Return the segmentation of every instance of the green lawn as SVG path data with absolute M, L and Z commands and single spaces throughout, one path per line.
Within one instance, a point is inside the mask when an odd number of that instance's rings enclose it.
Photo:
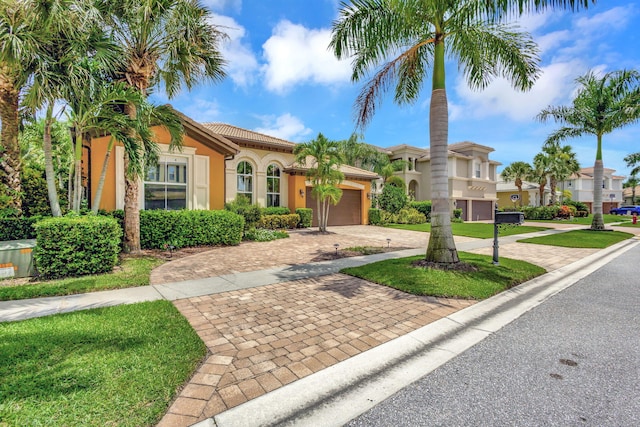
M 583 225 L 592 225 L 593 215 L 589 215 L 588 217 L 576 217 L 570 220 L 529 220 L 532 222 L 538 222 L 545 223 L 543 222 L 558 223 L 578 224 Z M 603 219 L 604 223 L 620 222 L 625 220 L 624 216 L 615 215 L 607 214 L 603 214 Z
M 0 324 L 0 426 L 154 426 L 163 415 L 179 388 L 190 376 L 206 353 L 206 348 L 186 320 L 169 301 L 152 302 L 89 310 L 15 322 Z
M 39 282 L 16 286 L 0 286 L 0 301 L 23 299 L 40 297 L 68 295 L 80 293 L 149 285 L 149 278 L 151 270 L 165 261 L 153 257 L 133 257 L 124 259 L 120 266 L 112 273 Z
M 551 235 L 518 240 L 518 242 L 539 244 L 554 246 L 580 248 L 597 248 L 602 249 L 624 240 L 634 237 L 633 234 L 615 231 L 593 231 L 587 229 L 583 230 L 574 230 L 562 233 Z
M 493 238 L 494 232 L 494 225 L 487 223 L 467 222 L 469 223 L 452 223 L 452 231 L 454 235 L 476 238 Z M 505 236 L 528 233 L 546 230 L 549 228 L 534 226 L 522 226 L 502 225 L 499 229 L 499 236 Z M 430 232 L 430 223 L 422 224 L 392 224 L 385 226 L 391 228 L 402 229 L 414 231 Z
M 464 252 L 459 252 L 460 259 L 477 267 L 478 271 L 469 272 L 447 271 L 412 267 L 412 262 L 424 258 L 420 256 L 382 261 L 358 267 L 345 269 L 341 272 L 394 288 L 411 294 L 480 300 L 490 297 L 509 288 L 545 273 L 545 269 L 526 262 L 505 258 L 500 258 L 500 265 L 496 266 L 492 264 L 492 257 Z

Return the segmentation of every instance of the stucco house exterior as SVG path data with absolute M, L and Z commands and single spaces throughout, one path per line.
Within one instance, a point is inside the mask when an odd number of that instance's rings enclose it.
M 216 123 L 198 123 L 180 114 L 185 131 L 182 150 L 169 150 L 170 135 L 163 127 L 153 128 L 161 152 L 158 165 L 149 167 L 141 181 L 139 198 L 141 209 L 223 209 L 226 202 L 233 201 L 239 194 L 262 206 L 284 206 L 295 212 L 296 208 L 310 207 L 316 212 L 316 206 L 311 194 L 312 188 L 306 177 L 306 168 L 295 164 L 293 152 L 295 143 L 226 124 Z M 348 166 L 341 166 L 345 179 L 339 186 L 343 191 L 341 202 L 329 209 L 329 225 L 344 225 L 367 224 L 372 181 L 379 177 L 376 173 Z M 107 173 L 100 208 L 108 210 L 124 208 L 124 148 L 117 143 L 108 164 Z M 85 149 L 84 160 L 88 199 L 92 205 L 110 136 L 94 138 Z M 314 225 L 318 221 L 314 213 Z
M 593 206 L 593 202 L 594 186 L 598 184 L 594 182 L 594 167 L 580 169 L 578 173 L 574 174 L 565 181 L 558 183 L 558 191 L 569 190 L 572 195 L 572 200 L 583 202 L 589 207 L 589 211 L 592 212 Z M 603 175 L 603 182 L 598 185 L 602 185 L 602 212 L 607 213 L 613 208 L 620 206 L 623 201 L 623 183 L 624 177 L 614 175 L 615 169 L 604 168 Z
M 632 205 L 640 203 L 640 185 L 634 188 L 632 187 L 628 187 L 623 189 L 623 200 L 622 205 Z
M 497 167 L 500 163 L 489 158 L 489 154 L 495 150 L 493 148 L 468 141 L 449 144 L 448 159 L 449 189 L 449 196 L 451 209 L 460 208 L 463 212 L 462 218 L 466 221 L 487 220 L 493 219 L 494 206 L 497 199 Z M 405 180 L 409 194 L 417 200 L 431 200 L 431 177 L 430 150 L 402 144 L 384 149 L 388 152 L 391 161 L 400 159 L 408 162 L 408 167 L 396 174 Z
M 513 181 L 504 181 L 499 173 L 497 185 L 498 204 L 499 208 L 512 207 L 516 207 L 520 206 L 520 200 L 516 198 L 520 196 L 519 190 Z M 522 181 L 522 206 L 540 206 L 540 197 L 539 184 L 526 181 Z M 543 194 L 543 205 L 548 204 L 550 197 L 550 191 L 547 185 L 545 186 Z

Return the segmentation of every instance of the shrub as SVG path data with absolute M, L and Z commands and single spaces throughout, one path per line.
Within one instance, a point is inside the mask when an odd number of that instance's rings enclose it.
M 409 203 L 409 207 L 413 208 L 417 210 L 426 216 L 426 218 L 429 218 L 430 216 L 431 211 L 432 203 L 429 199 L 424 201 L 413 201 Z
M 121 231 L 115 219 L 99 216 L 71 216 L 73 217 L 49 218 L 35 224 L 37 242 L 34 251 L 34 257 L 38 271 L 44 278 L 54 278 L 104 273 L 112 270 L 116 263 L 121 237 Z
M 205 245 L 236 245 L 240 243 L 244 227 L 244 220 L 240 215 L 227 211 L 185 210 L 175 211 L 153 210 L 145 210 L 140 212 L 140 223 L 141 247 L 145 249 L 163 249 L 167 244 L 177 248 Z
M 256 204 L 250 204 L 248 199 L 242 196 L 238 196 L 233 202 L 226 203 L 224 206 L 225 210 L 230 211 L 236 214 L 240 215 L 244 217 L 244 224 L 245 230 L 250 228 L 255 227 L 256 223 L 260 220 L 261 214 L 261 208 Z
M 526 220 L 550 220 L 558 216 L 558 211 L 561 209 L 557 206 L 548 206 L 532 207 L 528 206 L 523 208 L 523 212 Z
M 588 217 L 588 213 L 589 209 L 588 206 L 584 203 L 579 201 L 567 200 L 563 203 L 568 206 L 574 206 L 576 209 L 576 211 L 586 211 Z
M 576 212 L 576 217 L 587 217 L 589 216 L 589 212 L 586 210 L 579 210 L 577 211 Z
M 29 218 L 25 217 L 21 217 L 17 218 L 0 218 L 0 241 L 13 240 L 33 239 L 36 238 L 36 233 L 33 227 L 34 224 L 42 218 L 40 217 L 33 217 Z
M 312 218 L 313 212 L 311 208 L 297 208 L 295 212 L 300 216 L 300 221 L 298 225 L 299 228 L 307 228 L 311 227 L 312 223 Z
M 406 206 L 408 200 L 406 195 L 404 189 L 400 188 L 390 185 L 385 185 L 380 196 L 378 198 L 378 204 L 381 209 L 394 214 L 399 212 L 402 208 Z
M 457 208 L 453 210 L 453 219 L 456 219 L 462 221 L 462 215 L 463 211 L 461 208 Z
M 425 215 L 416 209 L 412 208 L 402 208 L 395 216 L 395 223 L 402 224 L 417 224 L 426 223 L 427 219 Z
M 394 175 L 388 178 L 387 178 L 384 184 L 386 186 L 390 186 L 399 188 L 403 190 L 407 189 L 406 188 L 406 184 L 404 180 L 400 177 L 396 175 Z
M 300 221 L 300 215 L 296 214 L 290 214 L 286 215 L 267 215 L 262 217 L 257 223 L 256 228 L 271 229 L 275 230 L 278 229 L 295 229 Z
M 261 214 L 262 216 L 273 215 L 287 215 L 291 213 L 289 208 L 287 207 L 267 207 L 265 208 L 261 208 Z
M 382 225 L 382 211 L 379 209 L 374 208 L 370 208 L 368 212 L 368 220 L 370 225 Z
M 275 230 L 267 229 L 259 229 L 253 228 L 246 231 L 244 237 L 245 240 L 261 242 L 270 241 L 283 238 L 289 238 L 288 232 Z

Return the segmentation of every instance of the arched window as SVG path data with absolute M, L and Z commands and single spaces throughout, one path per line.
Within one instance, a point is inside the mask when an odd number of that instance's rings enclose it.
M 270 164 L 267 169 L 267 199 L 266 201 L 267 207 L 276 207 L 280 206 L 280 178 L 281 174 L 280 169 L 276 164 Z
M 243 196 L 247 198 L 251 204 L 253 201 L 253 170 L 252 166 L 249 162 L 243 161 L 238 164 L 237 169 L 237 196 Z

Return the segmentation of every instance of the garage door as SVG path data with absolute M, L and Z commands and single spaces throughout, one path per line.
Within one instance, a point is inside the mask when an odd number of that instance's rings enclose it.
M 472 201 L 472 217 L 474 217 L 469 220 L 475 221 L 480 220 L 492 220 L 492 212 L 493 202 L 489 201 Z
M 329 212 L 328 226 L 345 225 L 357 225 L 361 224 L 361 190 L 343 190 L 342 198 L 336 206 L 330 205 Z M 312 188 L 307 186 L 306 193 L 308 196 L 306 200 L 306 207 L 313 209 L 313 226 L 318 226 L 317 209 L 317 205 L 316 201 L 312 196 Z

